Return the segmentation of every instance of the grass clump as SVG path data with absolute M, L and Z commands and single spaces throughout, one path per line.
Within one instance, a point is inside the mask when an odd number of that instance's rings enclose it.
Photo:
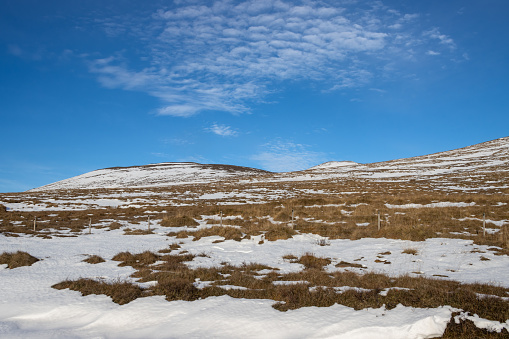
M 302 264 L 307 269 L 316 269 L 321 270 L 327 265 L 331 263 L 331 260 L 326 258 L 321 258 L 317 257 L 310 253 L 307 253 L 302 256 L 295 262 Z
M 83 296 L 94 294 L 98 295 L 103 294 L 111 297 L 113 302 L 121 305 L 126 304 L 142 296 L 143 289 L 138 286 L 128 282 L 119 280 L 111 282 L 98 281 L 91 279 L 82 278 L 75 281 L 67 280 L 52 286 L 54 288 L 59 290 L 68 288 L 68 289 L 81 292 Z
M 97 255 L 92 255 L 82 261 L 91 264 L 96 264 L 101 263 L 106 261 L 101 257 Z
M 117 265 L 119 266 L 131 266 L 136 269 L 144 268 L 146 266 L 154 264 L 161 256 L 160 256 L 149 251 L 147 251 L 137 254 L 132 254 L 129 252 L 123 252 L 119 253 L 112 258 L 112 260 L 122 262 Z
M 161 226 L 168 227 L 182 227 L 186 226 L 191 227 L 195 227 L 200 225 L 197 221 L 190 217 L 186 215 L 182 216 L 165 216 L 160 223 Z
M 231 240 L 240 241 L 244 235 L 239 228 L 227 226 L 223 227 L 217 226 L 212 227 L 200 229 L 196 231 L 190 231 L 171 232 L 166 235 L 171 236 L 175 236 L 178 238 L 186 238 L 190 236 L 194 237 L 194 242 L 204 237 L 217 236 L 223 237 L 225 241 L 226 240 Z
M 453 339 L 457 338 L 470 339 L 477 339 L 481 338 L 485 339 L 504 338 L 509 338 L 509 333 L 505 328 L 500 332 L 491 332 L 486 329 L 479 328 L 475 325 L 473 321 L 466 319 L 456 319 L 458 313 L 454 313 L 445 330 L 441 338 L 446 339 Z
M 0 264 L 6 264 L 9 269 L 25 266 L 29 266 L 40 260 L 26 252 L 20 251 L 15 252 L 5 252 L 0 255 Z
M 169 247 L 158 251 L 159 253 L 168 254 L 166 253 L 171 253 L 171 251 L 180 249 L 181 247 L 181 245 L 175 242 L 171 244 L 170 243 Z
M 418 250 L 414 248 L 407 248 L 402 251 L 403 254 L 417 255 L 418 254 Z
M 269 241 L 284 240 L 291 238 L 292 238 L 292 236 L 296 234 L 296 231 L 289 227 L 280 225 L 276 225 L 269 227 L 267 232 L 265 234 L 265 239 Z
M 358 310 L 366 308 L 378 308 L 385 304 L 387 309 L 393 309 L 399 304 L 409 307 L 422 308 L 435 308 L 446 304 L 486 319 L 504 322 L 509 318 L 509 302 L 503 299 L 508 294 L 509 289 L 485 284 L 463 284 L 458 282 L 433 278 L 404 276 L 394 277 L 371 272 L 362 274 L 347 271 L 327 272 L 322 268 L 332 262 L 328 259 L 317 257 L 309 253 L 303 255 L 299 258 L 289 255 L 285 256 L 285 260 L 302 264 L 306 268 L 300 272 L 281 274 L 276 270 L 267 266 L 253 263 L 236 266 L 225 264 L 219 267 L 190 269 L 184 262 L 194 259 L 192 254 L 178 255 L 163 255 L 147 252 L 136 254 L 121 252 L 112 259 L 121 261 L 120 266 L 131 266 L 137 270 L 132 276 L 141 282 L 158 281 L 155 285 L 143 290 L 132 284 L 119 281 L 112 283 L 83 279 L 63 282 L 52 287 L 61 289 L 66 288 L 81 291 L 83 295 L 92 294 L 103 294 L 111 296 L 114 302 L 125 303 L 137 297 L 152 295 L 164 295 L 167 300 L 195 300 L 212 296 L 227 295 L 236 298 L 259 299 L 270 299 L 275 301 L 273 307 L 281 311 L 311 306 L 326 307 L 336 304 L 344 305 Z M 211 282 L 207 287 L 199 288 L 195 285 L 196 281 L 207 281 Z M 241 289 L 224 289 L 222 285 L 230 285 L 242 287 Z
M 123 226 L 120 223 L 116 222 L 112 222 L 109 226 L 110 230 L 115 230 L 120 228 Z
M 145 235 L 154 234 L 152 230 L 138 229 L 134 229 L 126 228 L 124 231 L 124 235 Z
M 363 268 L 365 267 L 361 264 L 345 262 L 346 261 L 341 261 L 335 265 L 335 267 L 339 267 L 343 268 L 348 267 L 359 268 Z

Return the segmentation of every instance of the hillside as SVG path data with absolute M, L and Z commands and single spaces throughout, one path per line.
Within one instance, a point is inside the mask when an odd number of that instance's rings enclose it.
M 304 171 L 281 173 L 273 173 L 258 169 L 229 165 L 219 165 L 188 163 L 164 163 L 141 166 L 108 168 L 94 171 L 47 185 L 31 190 L 31 192 L 67 189 L 94 189 L 113 188 L 117 189 L 161 187 L 174 185 L 214 183 L 220 181 L 239 182 L 304 181 L 339 180 L 352 178 L 374 181 L 395 181 L 426 180 L 436 188 L 454 190 L 470 190 L 507 188 L 509 173 L 509 136 L 455 150 L 428 155 L 369 164 L 360 164 L 350 161 L 337 162 L 333 161 L 318 165 Z
M 473 337 L 508 338 L 509 331 L 509 137 L 450 151 L 377 163 L 329 162 L 300 172 L 274 173 L 236 166 L 171 163 L 101 169 L 26 192 L 0 194 L 0 317 L 0 337 L 11 338 L 211 338 L 454 338 Z
M 84 189 L 117 188 L 150 187 L 183 184 L 193 184 L 208 183 L 228 179 L 243 178 L 270 173 L 262 170 L 244 167 L 229 165 L 203 164 L 186 162 L 182 163 L 163 163 L 140 166 L 106 168 L 87 173 L 37 188 L 30 191 L 60 190 L 63 189 Z
M 281 180 L 303 181 L 310 180 L 314 181 L 355 179 L 376 182 L 399 182 L 420 181 L 437 189 L 449 191 L 474 191 L 485 190 L 493 192 L 508 188 L 509 182 L 509 137 L 498 139 L 454 150 L 428 155 L 369 164 L 359 164 L 348 162 L 337 165 L 326 163 L 301 172 L 275 174 L 274 179 Z

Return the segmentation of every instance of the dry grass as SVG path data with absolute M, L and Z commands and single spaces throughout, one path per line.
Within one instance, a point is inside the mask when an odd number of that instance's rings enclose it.
M 124 229 L 124 234 L 127 235 L 146 235 L 153 234 L 155 233 L 151 230 L 146 229 L 133 229 L 128 228 Z
M 189 216 L 185 215 L 180 215 L 176 216 L 164 216 L 160 224 L 160 225 L 166 227 L 183 227 L 185 226 L 190 227 L 194 227 L 199 226 L 199 223 Z
M 116 222 L 112 222 L 109 226 L 109 227 L 111 230 L 115 230 L 120 228 L 123 226 L 120 223 Z
M 0 264 L 6 264 L 9 269 L 25 266 L 29 266 L 40 260 L 26 252 L 20 251 L 15 252 L 5 252 L 0 255 Z
M 360 268 L 364 268 L 364 266 L 360 264 L 355 263 L 351 263 L 343 261 L 342 261 L 335 265 L 335 267 L 347 267 Z
M 215 226 L 213 227 L 200 229 L 196 231 L 189 231 L 171 232 L 166 235 L 170 236 L 174 236 L 177 238 L 186 238 L 190 236 L 195 238 L 192 240 L 196 241 L 204 237 L 215 236 L 219 236 L 224 238 L 224 240 L 234 240 L 239 241 L 243 238 L 243 234 L 239 228 L 231 227 L 225 227 Z
M 266 241 L 287 239 L 298 233 L 313 233 L 328 239 L 358 239 L 368 237 L 380 237 L 421 241 L 428 238 L 445 237 L 473 240 L 477 244 L 491 246 L 489 251 L 502 255 L 509 254 L 509 230 L 507 226 L 500 227 L 488 222 L 487 227 L 498 231 L 483 237 L 481 220 L 485 212 L 487 220 L 498 221 L 509 220 L 509 189 L 501 187 L 466 194 L 459 190 L 441 188 L 442 183 L 423 180 L 396 182 L 342 179 L 326 181 L 245 183 L 236 181 L 199 185 L 186 185 L 148 189 L 104 190 L 82 190 L 39 193 L 1 195 L 3 201 L 10 203 L 40 204 L 55 208 L 59 206 L 48 203 L 49 198 L 67 199 L 70 203 L 61 207 L 71 207 L 73 200 L 86 196 L 111 195 L 127 203 L 131 192 L 148 202 L 143 206 L 138 208 L 109 208 L 97 207 L 84 210 L 22 212 L 3 209 L 0 205 L 0 234 L 7 236 L 51 236 L 71 233 L 78 234 L 88 227 L 90 219 L 96 224 L 110 225 L 110 229 L 146 221 L 147 210 L 166 227 L 196 227 L 203 216 L 213 225 L 219 224 L 219 216 L 222 211 L 224 226 L 167 234 L 178 238 L 219 236 L 226 240 L 239 240 L 263 234 Z M 184 262 L 194 259 L 192 255 L 168 255 L 180 248 L 179 244 L 175 243 L 156 254 L 149 252 L 134 254 L 123 252 L 114 257 L 122 265 L 129 265 L 137 269 L 133 277 L 141 282 L 157 280 L 156 286 L 142 290 L 126 282 L 108 283 L 83 279 L 79 282 L 65 282 L 70 288 L 90 293 L 111 295 L 115 302 L 125 302 L 144 295 L 165 295 L 168 300 L 194 300 L 210 296 L 227 294 L 237 298 L 267 298 L 275 301 L 274 307 L 282 311 L 307 306 L 328 306 L 337 303 L 358 309 L 386 305 L 389 309 L 399 304 L 415 307 L 432 307 L 450 305 L 492 320 L 504 321 L 509 319 L 508 302 L 499 297 L 506 297 L 509 290 L 498 286 L 465 284 L 444 280 L 403 276 L 393 277 L 372 273 L 360 275 L 350 272 L 327 273 L 323 268 L 331 263 L 328 258 L 318 258 L 309 253 L 299 257 L 288 254 L 283 259 L 304 265 L 303 272 L 283 274 L 273 269 L 254 264 L 248 264 L 236 267 L 225 264 L 214 268 L 189 269 Z M 243 199 L 215 200 L 193 199 L 207 193 L 226 192 L 283 192 L 276 199 L 270 194 L 253 203 Z M 469 321 L 450 323 L 444 337 L 480 337 L 489 335 L 477 331 Z M 491 181 L 507 183 L 507 171 L 500 171 L 476 180 L 480 183 Z M 439 207 L 423 206 L 438 202 L 461 203 L 474 203 L 465 207 Z M 465 182 L 459 177 L 446 179 L 457 187 L 475 187 L 476 182 Z M 133 290 L 129 297 L 113 297 L 117 289 Z M 194 284 L 196 279 L 213 282 L 209 286 L 199 290 Z M 339 293 L 335 288 L 343 286 L 360 287 L 368 291 L 349 290 Z M 224 290 L 221 285 L 233 285 L 247 288 L 243 290 Z M 341 262 L 336 266 L 361 268 L 359 264 Z M 299 281 L 302 283 L 287 285 L 276 285 L 275 281 Z M 390 289 L 385 297 L 378 292 L 393 287 L 401 287 L 409 290 Z M 125 234 L 147 234 L 144 230 L 130 230 Z M 295 218 L 294 229 L 289 227 L 293 208 Z M 405 204 L 422 204 L 421 208 L 407 208 Z M 381 230 L 378 229 L 377 210 L 381 216 Z M 35 233 L 32 227 L 35 217 L 38 221 Z M 484 299 L 477 294 L 492 296 Z M 220 206 L 223 202 L 236 203 Z M 369 224 L 361 228 L 357 224 Z
M 296 234 L 296 231 L 286 226 L 272 226 L 267 229 L 267 230 L 265 234 L 265 239 L 269 241 L 284 240 L 291 238 L 292 236 Z
M 320 270 L 324 269 L 324 266 L 331 264 L 331 260 L 327 258 L 320 258 L 311 253 L 307 253 L 302 256 L 301 256 L 297 262 L 303 265 L 304 265 L 305 269 L 316 269 Z
M 90 255 L 89 257 L 83 260 L 83 262 L 86 262 L 90 264 L 98 264 L 106 261 L 101 257 L 97 255 Z
M 123 252 L 116 255 L 113 260 L 121 261 L 118 266 L 131 266 L 137 270 L 132 277 L 138 278 L 140 282 L 157 281 L 156 285 L 144 290 L 124 285 L 120 286 L 130 289 L 126 294 L 130 297 L 118 296 L 114 285 L 82 279 L 57 284 L 55 288 L 69 288 L 81 291 L 84 295 L 93 293 L 110 295 L 115 302 L 125 302 L 134 296 L 153 295 L 164 295 L 167 300 L 194 300 L 220 295 L 229 295 L 236 298 L 263 299 L 271 299 L 275 301 L 274 308 L 283 311 L 309 306 L 327 307 L 337 303 L 359 310 L 370 307 L 377 308 L 384 305 L 390 310 L 400 304 L 411 307 L 424 308 L 433 308 L 444 305 L 449 305 L 484 318 L 503 322 L 509 319 L 509 303 L 501 298 L 509 294 L 509 289 L 486 284 L 462 284 L 458 282 L 430 278 L 405 276 L 393 277 L 375 273 L 358 274 L 346 271 L 330 273 L 322 269 L 331 262 L 328 258 L 319 258 L 309 253 L 298 258 L 292 255 L 286 255 L 283 259 L 304 265 L 305 269 L 301 272 L 281 274 L 276 270 L 267 266 L 253 263 L 239 266 L 223 265 L 219 267 L 190 269 L 184 263 L 193 259 L 193 255 L 163 255 L 147 252 L 136 254 Z M 196 280 L 213 282 L 207 287 L 200 289 L 194 285 Z M 357 287 L 363 290 L 348 289 L 340 293 L 334 289 L 343 286 Z M 221 285 L 235 285 L 246 289 L 222 289 Z M 289 284 L 273 284 L 278 281 L 301 282 Z M 459 330 L 454 325 L 450 325 L 452 333 Z M 389 289 L 385 296 L 379 292 Z M 345 267 L 356 265 L 344 262 Z M 404 289 L 392 289 L 396 287 Z
M 271 240 L 271 228 L 289 224 L 293 209 L 295 217 L 295 230 L 302 233 L 314 233 L 330 239 L 358 239 L 366 237 L 380 237 L 421 241 L 432 237 L 445 237 L 470 239 L 479 244 L 501 247 L 509 255 L 509 232 L 507 225 L 494 234 L 482 235 L 482 215 L 486 212 L 486 219 L 496 221 L 509 220 L 509 212 L 506 207 L 509 202 L 508 194 L 477 193 L 473 194 L 442 192 L 434 190 L 424 181 L 409 182 L 405 184 L 399 183 L 344 180 L 340 182 L 253 183 L 240 185 L 236 183 L 211 184 L 147 189 L 147 206 L 138 208 L 99 208 L 82 211 L 32 212 L 7 211 L 0 209 L 0 232 L 11 236 L 20 234 L 50 236 L 54 233 L 66 230 L 75 233 L 82 232 L 88 225 L 90 218 L 96 223 L 107 220 L 125 224 L 134 224 L 145 218 L 148 209 L 162 217 L 161 225 L 169 227 L 196 227 L 201 216 L 210 216 L 208 223 L 217 224 L 220 212 L 225 216 L 235 216 L 233 220 L 223 219 L 224 225 L 239 226 L 245 235 L 256 235 L 268 232 Z M 242 203 L 218 207 L 217 200 L 191 200 L 192 206 L 171 207 L 167 205 L 167 199 L 159 200 L 157 194 L 173 196 L 173 203 L 189 204 L 187 197 L 216 191 L 263 189 L 268 191 L 289 190 L 295 191 L 312 189 L 326 193 L 300 193 L 300 198 L 280 199 L 270 202 L 255 204 Z M 51 204 L 43 200 L 51 195 L 40 194 L 40 198 L 35 198 L 36 194 L 30 194 L 30 200 L 23 201 L 24 194 L 11 194 L 6 201 L 45 204 Z M 70 199 L 75 194 L 112 194 L 122 192 L 128 196 L 130 190 L 62 191 Z M 475 205 L 458 207 L 431 207 L 426 205 L 439 202 L 461 203 L 472 203 Z M 404 204 L 422 204 L 421 208 L 406 208 Z M 377 210 L 381 215 L 381 229 L 378 230 Z M 34 218 L 39 221 L 35 233 L 32 226 Z M 279 225 L 266 220 L 268 216 L 272 217 Z M 500 228 L 488 222 L 487 227 Z M 132 193 L 140 194 L 140 190 L 133 189 Z M 340 192 L 359 192 L 346 195 Z M 369 224 L 361 228 L 356 224 Z M 394 208 L 387 208 L 389 203 Z
M 67 280 L 51 286 L 56 289 L 65 289 L 67 288 L 75 291 L 79 291 L 84 296 L 92 294 L 96 294 L 98 295 L 103 294 L 111 297 L 113 302 L 121 305 L 126 304 L 142 296 L 142 289 L 138 286 L 128 282 L 118 280 L 111 283 L 82 278 L 74 281 Z
M 170 244 L 168 248 L 166 249 L 159 250 L 159 253 L 164 253 L 162 254 L 171 253 L 171 251 L 177 250 L 181 248 L 180 244 L 179 244 L 175 242 L 175 243 Z
M 418 254 L 418 250 L 414 248 L 407 248 L 402 251 L 403 254 L 417 255 Z
M 479 339 L 481 338 L 486 339 L 505 338 L 509 338 L 509 332 L 505 329 L 498 333 L 496 332 L 491 332 L 485 329 L 478 328 L 472 321 L 468 320 L 459 320 L 457 323 L 454 318 L 454 317 L 459 314 L 455 313 L 452 317 L 441 338 L 446 339 L 454 339 L 458 338 L 467 339 Z
M 147 251 L 137 254 L 132 254 L 129 252 L 123 252 L 119 253 L 111 259 L 115 261 L 120 261 L 119 266 L 131 266 L 134 268 L 139 269 L 144 268 L 156 262 L 160 257 L 160 255 L 155 254 L 149 251 Z

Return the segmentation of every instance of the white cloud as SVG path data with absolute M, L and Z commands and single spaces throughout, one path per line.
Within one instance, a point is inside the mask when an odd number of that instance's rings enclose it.
M 195 142 L 189 139 L 179 138 L 165 138 L 160 141 L 165 144 L 171 144 L 180 146 L 189 145 L 193 145 L 194 143 Z
M 436 56 L 441 54 L 442 53 L 431 50 L 428 50 L 426 53 L 427 55 Z
M 383 64 L 401 59 L 415 61 L 416 48 L 423 45 L 423 54 L 430 49 L 426 41 L 438 40 L 443 46 L 454 47 L 454 41 L 436 28 L 423 32 L 415 31 L 415 21 L 421 17 L 417 14 L 401 13 L 385 6 L 379 0 L 362 4 L 346 1 L 341 4 L 307 0 L 290 1 L 276 0 L 249 0 L 233 3 L 229 0 L 213 1 L 178 1 L 171 10 L 159 10 L 150 17 L 137 21 L 116 22 L 115 18 L 101 21 L 106 32 L 111 36 L 128 35 L 143 45 L 145 65 L 127 64 L 122 58 L 112 57 L 91 62 L 90 70 L 97 75 L 100 82 L 104 87 L 141 91 L 160 99 L 164 105 L 157 112 L 162 115 L 188 117 L 203 111 L 224 111 L 237 114 L 249 111 L 249 102 L 262 100 L 271 93 L 278 90 L 284 82 L 305 81 L 311 85 L 320 83 L 320 87 L 336 90 L 367 85 L 387 67 Z
M 212 126 L 206 129 L 207 130 L 217 135 L 225 137 L 233 137 L 238 135 L 238 132 L 234 130 L 229 126 L 217 124 L 213 124 Z
M 250 157 L 251 159 L 258 162 L 263 169 L 275 172 L 283 172 L 303 170 L 307 169 L 320 163 L 325 161 L 326 158 L 324 153 L 311 151 L 307 145 L 297 144 L 290 141 L 284 141 L 279 139 L 263 145 L 262 146 L 263 151 Z
M 423 35 L 437 40 L 442 44 L 447 46 L 450 48 L 454 49 L 456 46 L 453 39 L 446 35 L 441 33 L 438 28 L 434 28 L 432 29 L 424 32 Z

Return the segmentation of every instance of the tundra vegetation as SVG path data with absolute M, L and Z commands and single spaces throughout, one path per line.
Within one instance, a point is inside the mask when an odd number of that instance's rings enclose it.
M 129 277 L 113 280 L 85 277 L 59 282 L 53 288 L 80 291 L 83 295 L 102 294 L 110 296 L 115 303 L 124 304 L 146 296 L 163 295 L 168 300 L 194 300 L 226 294 L 234 298 L 271 299 L 276 310 L 283 311 L 310 306 L 327 307 L 337 303 L 356 309 L 385 307 L 390 310 L 400 304 L 413 307 L 428 308 L 448 305 L 490 320 L 505 322 L 509 317 L 508 288 L 496 285 L 463 283 L 438 276 L 389 275 L 370 271 L 354 271 L 364 267 L 361 263 L 345 261 L 333 262 L 331 258 L 317 256 L 311 252 L 303 254 L 289 253 L 281 257 L 282 261 L 301 265 L 300 272 L 282 273 L 277 269 L 260 263 L 248 263 L 238 266 L 222 263 L 214 267 L 190 267 L 189 263 L 198 257 L 182 250 L 181 240 L 198 240 L 214 236 L 214 243 L 257 239 L 259 246 L 305 234 L 321 236 L 315 245 L 327 246 L 335 239 L 383 238 L 422 241 L 432 238 L 470 239 L 477 245 L 487 245 L 491 253 L 500 256 L 509 255 L 509 188 L 503 186 L 475 191 L 453 190 L 437 190 L 432 183 L 416 181 L 373 181 L 359 180 L 344 180 L 293 182 L 252 182 L 224 181 L 219 183 L 180 185 L 165 187 L 121 189 L 71 190 L 2 194 L 1 201 L 6 205 L 38 206 L 39 208 L 8 208 L 0 205 L 0 233 L 9 237 L 38 237 L 49 240 L 56 237 L 75 237 L 97 232 L 122 232 L 127 236 L 161 235 L 170 239 L 168 248 L 139 253 L 121 252 L 108 259 L 90 252 L 83 261 L 92 265 L 115 260 L 119 266 L 130 266 L 136 271 Z M 508 335 L 507 330 L 497 333 L 479 329 L 469 320 L 450 321 L 443 338 L 503 337 Z M 38 260 L 27 253 L 1 253 L 0 263 L 12 268 L 29 265 Z M 391 264 L 387 259 L 396 250 L 389 248 L 379 253 L 377 260 L 384 264 Z M 396 251 L 411 257 L 419 256 L 420 248 L 408 247 Z M 116 205 L 87 205 L 78 201 L 114 200 Z M 481 260 L 490 261 L 485 251 L 479 250 Z M 489 181 L 496 173 L 488 173 L 483 180 Z M 339 271 L 327 270 L 331 266 L 343 269 Z

